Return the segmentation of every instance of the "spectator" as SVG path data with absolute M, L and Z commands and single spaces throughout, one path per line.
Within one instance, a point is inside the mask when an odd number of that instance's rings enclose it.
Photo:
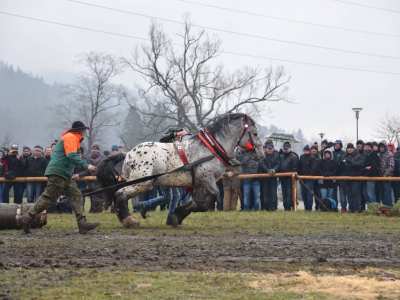
M 299 158 L 298 158 L 297 154 L 291 151 L 291 145 L 288 141 L 283 144 L 283 153 L 279 157 L 279 161 L 280 167 L 279 172 L 285 173 L 288 172 L 297 172 L 297 167 Z M 289 211 L 293 208 L 292 189 L 292 181 L 291 177 L 280 177 L 283 199 L 284 210 Z
M 3 152 L 4 150 L 4 155 L 7 155 L 9 153 L 9 149 L 5 147 L 2 147 Z
M 55 140 L 55 141 L 51 143 L 50 147 L 52 151 L 53 151 L 58 141 L 59 140 Z
M 26 165 L 26 161 L 22 158 L 18 151 L 18 147 L 15 143 L 11 148 L 10 152 L 3 157 L 4 163 L 8 166 L 6 171 L 13 172 L 16 177 L 23 177 L 23 171 Z M 22 204 L 22 191 L 21 186 L 22 186 L 21 182 L 5 182 L 3 189 L 3 193 L 2 195 L 4 203 L 9 203 L 9 192 L 11 188 L 13 188 L 14 194 L 14 203 Z
M 104 156 L 109 156 L 110 155 L 110 151 L 106 150 L 104 151 L 103 152 Z
M 239 180 L 234 178 L 240 174 L 240 165 L 234 165 L 229 167 L 228 167 L 223 175 L 224 176 L 223 183 L 224 194 L 223 203 L 223 211 L 235 211 L 237 207 L 238 198 L 239 192 Z M 236 158 L 235 156 L 231 156 L 231 160 L 235 162 Z
M 400 150 L 399 146 L 396 150 L 396 151 L 393 156 L 394 156 L 395 163 L 395 167 L 394 171 L 393 176 L 398 177 L 400 177 Z M 394 195 L 395 201 L 395 202 L 399 201 L 400 197 L 400 181 L 392 181 L 392 187 Z
M 102 193 L 100 194 L 91 195 L 90 198 L 91 204 L 90 208 L 89 213 L 99 213 L 103 211 L 103 206 L 105 199 L 105 194 Z M 97 167 L 101 160 L 100 155 L 102 153 L 96 152 L 92 152 L 90 156 L 91 158 L 91 165 Z M 88 169 L 84 169 L 84 170 L 72 176 L 73 179 L 81 178 L 87 176 L 91 176 L 94 174 Z M 88 180 L 87 185 L 95 190 L 97 188 L 101 187 L 101 186 L 100 182 L 96 180 L 97 181 L 89 181 Z
M 321 151 L 320 149 L 319 154 L 320 158 L 322 158 L 324 153 L 325 149 L 327 149 L 328 145 L 328 141 L 326 139 L 322 141 L 321 144 Z
M 298 167 L 298 175 L 309 176 L 317 175 L 318 169 L 318 162 L 314 155 L 311 154 L 311 149 L 309 145 L 306 145 L 303 149 L 303 153 L 300 157 Z M 304 179 L 303 181 L 306 186 L 302 184 L 300 185 L 301 189 L 301 193 L 304 205 L 306 211 L 312 211 L 313 197 L 309 190 L 313 192 L 314 186 L 314 180 L 310 179 Z
M 323 151 L 323 157 L 318 163 L 318 171 L 320 176 L 328 177 L 336 175 L 337 171 L 337 165 L 334 160 L 333 153 L 333 148 L 329 148 Z M 335 200 L 337 208 L 337 202 L 334 198 L 335 184 L 335 180 L 328 180 L 322 179 L 324 180 L 318 180 L 318 183 L 321 202 L 325 197 L 331 198 Z
M 6 166 L 5 162 L 3 162 L 2 158 L 3 158 L 5 154 L 3 150 L 1 148 L 0 151 L 0 178 L 4 178 L 4 173 L 6 170 Z M 3 203 L 3 199 L 2 194 L 4 186 L 4 182 L 0 182 L 0 203 Z
M 317 161 L 317 165 L 322 157 L 323 153 L 318 151 L 318 145 L 316 141 L 311 147 L 311 155 L 313 155 L 316 157 Z M 314 180 L 314 190 L 313 188 L 314 193 L 318 199 L 321 199 L 321 195 L 320 194 L 318 180 Z M 318 211 L 320 210 L 320 203 L 315 199 L 314 198 L 315 206 L 315 210 Z M 325 139 L 326 142 L 325 149 L 328 142 Z
M 30 147 L 26 146 L 23 146 L 23 154 L 22 158 L 25 160 L 27 160 L 32 154 Z M 28 182 L 24 182 L 21 184 L 20 191 L 22 198 L 26 189 L 27 183 Z M 26 166 L 23 171 L 23 177 L 27 177 L 27 171 Z
M 248 179 L 242 179 L 243 191 L 244 211 L 248 211 L 251 210 L 250 203 L 250 192 L 253 191 L 254 199 L 254 205 L 253 207 L 254 211 L 259 211 L 260 207 L 260 181 L 256 178 L 250 178 Z M 242 167 L 242 174 L 257 174 L 259 171 L 259 165 L 256 161 L 252 160 L 248 154 L 242 146 L 238 146 L 238 150 L 236 153 L 236 159 L 241 163 Z
M 360 176 L 364 165 L 364 162 L 361 156 L 358 152 L 354 147 L 353 143 L 348 143 L 345 155 L 341 159 L 340 165 L 342 169 L 342 174 L 345 176 Z M 361 212 L 361 182 L 358 180 L 348 180 L 344 181 L 344 185 L 349 205 L 349 212 L 353 213 L 357 213 Z
M 338 195 L 337 190 L 339 190 L 341 209 L 342 213 L 347 211 L 347 202 L 345 189 L 344 185 L 344 181 L 338 181 L 336 182 L 334 195 L 333 199 L 337 201 L 338 203 Z M 343 145 L 341 140 L 336 140 L 334 146 L 334 153 L 333 151 L 334 160 L 337 164 L 338 165 L 337 169 L 338 173 L 337 175 L 342 176 L 342 168 L 339 166 L 345 153 L 342 149 Z
M 378 154 L 379 150 L 378 143 L 375 141 L 372 142 L 373 147 L 373 151 L 377 152 Z
M 104 154 L 100 152 L 100 148 L 99 145 L 95 144 L 92 146 L 92 150 L 91 154 L 87 157 L 87 162 L 90 164 L 92 164 L 91 158 L 92 160 L 92 156 L 94 153 L 98 153 L 101 160 L 102 159 L 106 156 Z
M 125 152 L 125 150 L 123 146 L 118 146 L 118 150 L 120 154 L 121 153 Z
M 51 156 L 52 152 L 52 148 L 50 147 L 46 147 L 45 150 L 45 157 L 48 162 L 50 161 Z
M 378 144 L 379 150 L 378 154 L 379 158 L 379 176 L 388 177 L 392 177 L 394 171 L 395 163 L 393 155 L 388 149 L 387 143 L 384 139 Z M 391 188 L 391 181 L 379 181 L 378 186 L 379 184 L 379 196 L 380 202 L 389 207 L 392 205 Z
M 99 225 L 99 222 L 87 223 L 83 211 L 82 203 L 81 199 L 82 195 L 72 178 L 74 166 L 78 165 L 83 168 L 87 168 L 92 171 L 96 170 L 95 166 L 89 165 L 78 157 L 77 151 L 80 147 L 80 142 L 83 138 L 83 136 L 88 129 L 80 120 L 73 123 L 71 128 L 65 131 L 53 151 L 52 158 L 46 170 L 45 174 L 48 178 L 48 183 L 44 192 L 25 215 L 18 217 L 18 222 L 26 234 L 31 233 L 30 228 L 35 216 L 55 204 L 58 198 L 62 195 L 66 195 L 68 201 L 73 208 L 77 222 L 80 234 L 85 234 Z
M 362 176 L 375 177 L 379 176 L 379 160 L 378 153 L 373 150 L 373 146 L 371 142 L 367 142 L 364 146 L 364 151 L 365 155 L 364 166 L 362 173 Z M 362 192 L 367 203 L 372 203 L 376 202 L 375 185 L 375 181 L 362 181 Z
M 363 159 L 364 161 L 365 159 L 366 153 L 365 155 L 364 150 L 365 142 L 364 144 L 363 140 L 358 140 L 356 144 L 357 150 L 359 154 L 360 154 Z
M 114 154 L 112 155 L 117 154 L 119 153 L 119 150 L 117 149 L 119 149 L 117 145 L 112 145 L 111 150 L 111 154 Z
M 264 145 L 264 149 L 265 153 L 264 158 L 260 163 L 260 173 L 268 173 L 272 178 L 263 178 L 260 180 L 261 190 L 261 207 L 268 211 L 276 211 L 278 204 L 278 198 L 277 193 L 278 181 L 277 177 L 272 177 L 279 169 L 279 153 L 274 148 L 272 141 L 267 141 Z
M 35 146 L 33 155 L 26 158 L 26 171 L 25 173 L 26 177 L 43 177 L 48 163 L 46 159 L 42 153 L 42 147 L 39 145 Z M 42 182 L 26 182 L 26 189 L 27 199 L 28 203 L 33 203 L 40 197 L 42 190 Z

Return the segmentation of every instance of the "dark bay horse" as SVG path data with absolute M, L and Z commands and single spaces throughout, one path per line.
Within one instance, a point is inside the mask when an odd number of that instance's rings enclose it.
M 219 191 L 215 182 L 222 176 L 227 166 L 216 156 L 206 162 L 196 165 L 192 170 L 174 171 L 184 165 L 174 143 L 145 142 L 135 147 L 127 153 L 122 153 L 105 157 L 98 168 L 97 177 L 104 187 L 116 185 L 115 172 L 115 165 L 124 159 L 121 177 L 125 181 L 129 181 L 163 173 L 165 174 L 157 178 L 111 191 L 108 195 L 109 202 L 113 201 L 117 208 L 119 220 L 125 228 L 138 228 L 140 221 L 129 213 L 127 200 L 148 190 L 154 185 L 173 187 L 184 187 L 194 185 L 195 191 L 194 201 L 190 201 L 184 205 L 177 208 L 174 213 L 173 222 L 175 226 L 192 212 L 203 211 L 207 210 L 211 201 L 218 197 Z M 257 161 L 263 158 L 263 150 L 254 121 L 246 115 L 241 113 L 232 113 L 219 116 L 212 120 L 206 128 L 211 136 L 221 145 L 228 155 L 232 154 L 235 148 L 239 145 L 248 150 L 251 157 Z M 181 144 L 189 163 L 195 162 L 211 155 L 211 151 L 204 143 L 199 136 L 195 135 Z M 204 197 L 204 189 L 207 193 L 207 199 L 199 199 Z

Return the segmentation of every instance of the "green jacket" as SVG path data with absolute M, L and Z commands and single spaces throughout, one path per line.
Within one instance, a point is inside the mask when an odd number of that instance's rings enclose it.
M 57 143 L 53 150 L 49 164 L 46 169 L 45 176 L 49 176 L 54 175 L 62 177 L 67 180 L 71 179 L 74 172 L 75 165 L 85 169 L 88 167 L 88 164 L 78 156 L 77 151 L 80 147 L 80 141 L 83 139 L 82 136 L 77 133 L 66 132 Z

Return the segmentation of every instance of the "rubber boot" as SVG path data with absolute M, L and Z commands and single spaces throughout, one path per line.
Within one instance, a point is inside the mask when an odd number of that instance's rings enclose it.
M 33 221 L 33 216 L 32 218 L 29 214 L 25 214 L 25 215 L 18 217 L 17 221 L 18 223 L 24 231 L 26 235 L 31 233 L 30 228 L 31 228 L 31 224 Z
M 86 221 L 86 217 L 81 217 L 78 222 L 79 233 L 81 234 L 85 234 L 89 231 L 94 229 L 95 228 L 100 224 L 99 222 L 87 223 Z

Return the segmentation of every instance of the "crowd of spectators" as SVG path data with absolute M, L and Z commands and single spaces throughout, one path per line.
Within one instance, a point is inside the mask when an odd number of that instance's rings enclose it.
M 317 143 L 304 146 L 303 152 L 300 156 L 291 150 L 291 144 L 287 142 L 283 143 L 282 149 L 276 150 L 273 141 L 266 141 L 263 146 L 265 153 L 264 159 L 258 163 L 250 159 L 246 151 L 239 146 L 232 155 L 231 159 L 241 163 L 227 169 L 224 175 L 225 179 L 217 182 L 220 192 L 220 196 L 216 204 L 218 210 L 235 210 L 239 199 L 241 211 L 259 210 L 274 211 L 278 210 L 278 188 L 280 183 L 282 193 L 283 205 L 284 210 L 288 211 L 293 210 L 292 191 L 292 182 L 291 177 L 273 176 L 277 173 L 296 172 L 300 175 L 315 176 L 323 176 L 328 178 L 320 180 L 305 179 L 300 186 L 301 195 L 304 205 L 304 209 L 308 211 L 321 209 L 321 204 L 314 195 L 321 199 L 329 198 L 336 203 L 336 210 L 340 208 L 341 212 L 349 212 L 358 213 L 365 209 L 367 203 L 379 202 L 389 207 L 400 198 L 400 181 L 389 181 L 333 180 L 327 177 L 336 176 L 400 177 L 400 152 L 398 147 L 396 152 L 393 144 L 385 141 L 364 143 L 361 139 L 356 144 L 348 143 L 345 150 L 341 141 L 329 142 L 325 139 L 321 144 L 321 150 Z M 0 177 L 12 178 L 19 177 L 43 177 L 56 141 L 46 148 L 37 145 L 31 150 L 28 146 L 23 146 L 21 154 L 18 145 L 14 144 L 9 149 L 4 147 L 0 149 Z M 44 190 L 46 182 L 6 182 L 0 183 L 0 203 L 10 203 L 10 190 L 13 189 L 14 203 L 22 203 L 25 192 L 28 203 L 34 203 Z M 124 147 L 116 145 L 111 146 L 110 151 L 100 151 L 99 145 L 95 144 L 86 158 L 81 147 L 77 154 L 90 164 L 97 166 L 103 158 L 108 155 L 126 151 Z M 164 194 L 163 189 L 156 187 L 146 193 L 132 199 L 133 210 L 137 210 L 139 203 Z M 94 213 L 108 211 L 109 207 L 105 207 L 102 193 L 90 197 L 90 212 Z M 268 174 L 272 177 L 262 178 L 234 179 L 238 174 L 256 174 L 259 173 Z M 80 191 L 88 187 L 97 187 L 100 183 L 96 181 L 76 181 Z M 91 175 L 89 171 L 76 168 L 74 172 L 73 179 Z M 120 174 L 122 170 L 122 164 L 116 167 L 116 171 Z M 184 192 L 182 187 L 178 192 L 182 196 Z M 214 203 L 210 210 L 216 209 Z M 71 211 L 68 207 L 64 209 Z

